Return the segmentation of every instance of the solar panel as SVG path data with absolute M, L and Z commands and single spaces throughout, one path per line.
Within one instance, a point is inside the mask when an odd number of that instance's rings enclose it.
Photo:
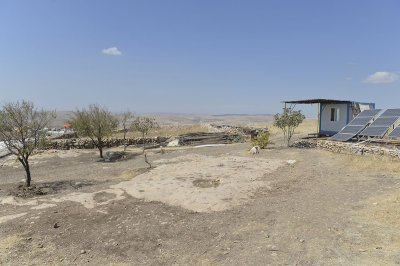
M 365 110 L 360 113 L 359 113 L 357 117 L 373 117 L 377 115 L 381 110 L 382 109 L 375 109 L 373 110 Z
M 392 116 L 400 117 L 400 109 L 387 109 L 381 116 L 381 117 L 385 117 Z
M 400 125 L 396 127 L 392 132 L 388 134 L 388 137 L 400 137 Z
M 378 118 L 370 125 L 370 127 L 379 126 L 385 126 L 389 127 L 393 125 L 399 118 L 400 117 L 394 117 L 396 116 L 390 117 L 382 117 L 382 116 Z
M 396 122 L 400 117 L 400 109 L 387 109 L 382 113 L 380 117 L 379 117 L 360 133 L 360 135 L 367 136 L 382 137 Z
M 368 124 L 372 119 L 372 117 L 357 117 L 351 121 L 348 125 L 355 126 L 364 126 Z
M 356 134 L 339 133 L 338 133 L 333 136 L 329 138 L 330 140 L 341 141 L 346 141 L 350 139 L 356 135 Z
M 345 127 L 339 132 L 341 133 L 345 133 L 356 134 L 360 132 L 365 126 L 361 125 L 362 126 L 352 126 L 350 125 Z
M 360 135 L 367 136 L 381 137 L 388 131 L 390 127 L 386 126 L 369 126 L 360 133 Z
M 344 141 L 346 141 L 350 139 L 358 134 L 364 129 L 366 125 L 371 122 L 374 117 L 382 110 L 380 109 L 376 109 L 372 110 L 365 110 L 360 113 L 347 125 L 338 133 L 333 136 L 329 138 L 329 140 Z

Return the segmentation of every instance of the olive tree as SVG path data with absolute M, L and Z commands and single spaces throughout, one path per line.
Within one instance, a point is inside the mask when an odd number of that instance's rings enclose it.
M 18 161 L 22 164 L 26 173 L 25 184 L 28 188 L 31 184 L 31 175 L 29 162 L 29 158 L 35 149 L 38 148 L 41 142 L 45 138 L 46 134 L 45 129 L 50 121 L 55 117 L 55 111 L 51 111 L 39 110 L 35 108 L 33 103 L 28 101 L 20 101 L 22 102 L 8 103 L 4 104 L 0 112 L 0 141 L 2 141 L 10 153 L 16 156 Z
M 126 149 L 126 145 L 127 147 L 126 140 L 126 135 L 128 131 L 132 126 L 133 122 L 132 120 L 134 116 L 131 111 L 128 110 L 120 114 L 120 122 L 123 128 L 124 149 L 124 152 Z
M 69 121 L 69 122 L 75 130 L 78 136 L 86 137 L 90 138 L 94 146 L 98 148 L 100 154 L 100 158 L 103 158 L 104 138 L 111 136 L 117 128 L 119 121 L 108 109 L 97 104 L 91 104 L 88 109 L 84 109 L 75 111 L 73 119 Z
M 301 113 L 300 109 L 299 111 L 295 111 L 291 108 L 287 108 L 285 107 L 282 114 L 278 114 L 280 113 L 274 115 L 274 123 L 273 125 L 279 128 L 283 131 L 284 137 L 284 141 L 288 147 L 290 145 L 290 141 L 294 133 L 294 130 L 302 123 L 305 118 L 305 116 Z
M 145 136 L 147 136 L 148 132 L 149 132 L 153 129 L 158 128 L 159 126 L 155 120 L 154 118 L 142 117 L 137 117 L 139 118 L 135 119 L 132 125 L 133 130 L 137 131 L 141 133 L 142 133 L 143 143 L 143 154 L 145 150 Z

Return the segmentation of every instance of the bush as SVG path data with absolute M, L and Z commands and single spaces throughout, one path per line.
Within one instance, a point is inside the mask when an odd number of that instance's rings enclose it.
M 273 144 L 270 140 L 269 142 L 270 133 L 268 132 L 264 133 L 260 133 L 251 140 L 253 146 L 259 146 L 261 150 L 262 149 L 266 148 L 268 144 Z
M 74 117 L 69 122 L 76 131 L 78 136 L 88 137 L 92 140 L 93 145 L 97 147 L 100 153 L 100 158 L 103 158 L 104 139 L 112 135 L 117 128 L 119 121 L 108 109 L 97 104 L 91 104 L 88 109 L 77 110 L 74 114 Z
M 284 137 L 284 141 L 289 148 L 290 142 L 290 141 L 294 133 L 294 130 L 304 121 L 305 117 L 301 112 L 299 109 L 299 111 L 295 111 L 291 108 L 287 108 L 285 107 L 282 114 L 278 114 L 274 115 L 274 126 L 279 128 L 283 131 Z

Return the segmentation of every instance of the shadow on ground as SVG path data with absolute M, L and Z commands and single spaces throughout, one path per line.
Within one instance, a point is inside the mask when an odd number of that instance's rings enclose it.
M 18 184 L 17 186 L 9 187 L 8 190 L 9 191 L 8 195 L 24 198 L 29 198 L 43 195 L 54 194 L 61 193 L 59 192 L 70 190 L 77 190 L 86 187 L 101 184 L 106 182 L 91 181 L 87 180 L 78 180 L 80 181 L 72 180 L 64 180 L 60 181 L 48 182 L 33 184 L 29 187 L 25 187 L 24 184 Z

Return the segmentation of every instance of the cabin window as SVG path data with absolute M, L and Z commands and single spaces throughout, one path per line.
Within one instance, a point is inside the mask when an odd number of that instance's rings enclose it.
M 339 115 L 339 109 L 337 108 L 331 108 L 330 119 L 330 121 L 334 121 L 332 122 L 338 121 Z

